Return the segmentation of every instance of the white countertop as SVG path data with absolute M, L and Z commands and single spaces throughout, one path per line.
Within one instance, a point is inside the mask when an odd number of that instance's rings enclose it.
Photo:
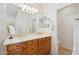
M 41 34 L 32 34 L 26 35 L 23 37 L 15 37 L 12 39 L 7 39 L 9 38 L 5 39 L 5 40 L 3 44 L 4 46 L 7 45 L 17 43 L 27 41 L 36 39 L 45 37 L 52 36 L 51 33 L 43 33 Z

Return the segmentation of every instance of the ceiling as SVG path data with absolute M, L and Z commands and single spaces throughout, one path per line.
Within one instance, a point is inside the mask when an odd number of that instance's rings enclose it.
M 29 5 L 36 7 L 37 8 L 41 6 L 51 4 L 52 7 L 54 7 L 54 4 L 58 10 L 59 9 L 60 9 L 73 3 L 32 3 Z M 13 4 L 22 8 L 24 4 L 22 3 L 15 3 Z M 30 4 L 28 3 L 27 3 L 28 5 Z

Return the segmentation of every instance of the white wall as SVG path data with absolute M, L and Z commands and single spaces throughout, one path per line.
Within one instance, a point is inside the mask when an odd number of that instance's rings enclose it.
M 61 42 L 61 46 L 69 49 L 72 50 L 73 46 L 73 42 L 74 36 L 72 35 L 74 35 L 73 31 L 74 33 L 73 28 L 73 20 L 78 17 L 79 13 L 79 4 L 74 4 L 72 5 L 67 7 L 59 10 L 58 15 L 58 37 Z
M 2 44 L 5 39 L 7 33 L 6 32 L 6 27 L 5 29 L 6 25 L 6 13 L 5 15 L 6 9 L 6 4 L 0 4 L 0 54 L 4 54 L 4 52 L 3 52 L 5 47 L 3 46 L 2 45 Z

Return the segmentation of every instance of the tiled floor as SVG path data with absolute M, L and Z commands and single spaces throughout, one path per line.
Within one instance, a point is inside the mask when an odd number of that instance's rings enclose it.
M 72 51 L 69 50 L 61 47 L 59 47 L 59 55 L 72 55 Z

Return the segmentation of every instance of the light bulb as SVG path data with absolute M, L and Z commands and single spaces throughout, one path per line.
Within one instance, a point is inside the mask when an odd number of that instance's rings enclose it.
M 27 5 L 25 3 L 22 9 L 22 11 L 26 11 Z
M 30 10 L 31 9 L 29 5 L 26 9 Z
M 24 4 L 24 7 L 23 5 L 22 11 L 27 12 L 25 13 L 30 13 L 34 14 L 38 12 L 38 10 L 28 5 Z
M 37 9 L 34 10 L 37 14 L 38 10 Z
M 26 8 L 26 5 L 24 5 L 23 8 Z
M 30 7 L 29 12 L 30 13 L 34 14 L 34 8 L 32 7 Z
M 32 14 L 32 8 L 30 7 L 28 9 L 30 14 L 31 12 Z
M 32 11 L 34 11 L 34 8 L 31 8 Z

